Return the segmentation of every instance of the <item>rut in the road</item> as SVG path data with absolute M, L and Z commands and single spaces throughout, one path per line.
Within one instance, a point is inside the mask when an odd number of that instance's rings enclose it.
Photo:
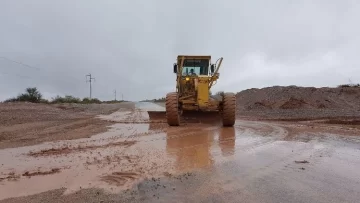
M 133 140 L 131 141 L 127 141 L 113 142 L 103 145 L 91 145 L 71 147 L 67 146 L 60 148 L 43 149 L 43 150 L 36 152 L 29 152 L 28 155 L 33 157 L 44 156 L 58 155 L 67 154 L 74 152 L 81 151 L 92 150 L 96 149 L 103 148 L 118 146 L 123 146 L 128 147 L 133 145 L 137 142 Z

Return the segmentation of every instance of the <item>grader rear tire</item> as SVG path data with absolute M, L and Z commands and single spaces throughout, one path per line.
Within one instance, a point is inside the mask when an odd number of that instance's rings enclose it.
M 180 124 L 179 106 L 178 99 L 178 94 L 175 92 L 171 92 L 166 95 L 166 116 L 168 125 L 173 126 L 179 126 Z
M 226 127 L 231 127 L 235 124 L 236 102 L 236 98 L 234 93 L 225 93 L 223 97 L 223 107 L 222 118 L 223 126 Z

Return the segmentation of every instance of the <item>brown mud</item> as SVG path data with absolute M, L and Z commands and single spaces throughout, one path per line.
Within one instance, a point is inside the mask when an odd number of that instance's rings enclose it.
M 48 175 L 56 173 L 58 173 L 62 170 L 59 168 L 54 168 L 49 171 L 40 171 L 32 172 L 26 171 L 22 176 L 30 177 L 35 176 L 44 175 Z
M 0 150 L 0 202 L 159 202 L 355 202 L 359 199 L 360 165 L 359 147 L 360 143 L 360 129 L 347 125 L 334 125 L 323 122 L 304 121 L 300 122 L 288 121 L 271 121 L 237 120 L 234 127 L 224 128 L 219 124 L 189 123 L 176 127 L 168 127 L 166 123 L 149 123 L 146 111 L 150 109 L 162 110 L 150 103 L 137 103 L 134 110 L 120 110 L 111 114 L 98 116 L 98 119 L 113 122 L 108 131 L 83 138 L 51 142 L 30 146 Z M 27 172 L 32 177 L 23 176 Z

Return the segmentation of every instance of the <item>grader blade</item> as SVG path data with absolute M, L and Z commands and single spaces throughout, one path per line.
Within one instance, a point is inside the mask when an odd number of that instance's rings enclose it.
M 147 112 L 149 116 L 149 121 L 152 122 L 166 122 L 166 111 L 147 111 Z
M 221 116 L 219 112 L 215 111 L 184 111 L 182 114 L 181 119 L 184 121 L 182 122 L 191 123 L 195 123 L 214 124 L 221 123 Z
M 221 122 L 221 116 L 219 112 L 213 111 L 183 111 L 183 112 L 180 116 L 181 121 L 184 123 L 199 123 L 212 124 L 216 124 Z M 147 111 L 149 116 L 149 119 L 150 123 L 166 122 L 166 112 L 164 111 Z

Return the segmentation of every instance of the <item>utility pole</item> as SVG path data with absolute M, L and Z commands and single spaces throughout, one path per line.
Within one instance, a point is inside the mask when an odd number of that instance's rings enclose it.
M 123 93 L 122 96 L 122 101 L 124 101 L 123 97 Z
M 90 83 L 90 100 L 92 97 L 92 80 L 95 80 L 95 78 L 93 78 L 92 79 L 91 74 L 86 75 L 86 78 L 89 77 L 89 80 L 86 81 Z
M 115 99 L 116 102 L 116 88 L 114 91 Z

